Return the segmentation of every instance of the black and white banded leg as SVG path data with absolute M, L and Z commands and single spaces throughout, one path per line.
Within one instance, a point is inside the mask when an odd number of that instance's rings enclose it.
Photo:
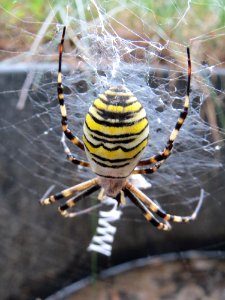
M 138 169 L 134 170 L 132 174 L 143 174 L 152 173 L 156 172 L 159 168 L 166 160 L 170 155 L 174 145 L 174 143 L 183 124 L 185 120 L 188 113 L 189 103 L 190 88 L 191 78 L 191 67 L 190 50 L 188 47 L 187 49 L 188 72 L 187 87 L 187 88 L 185 100 L 184 104 L 183 109 L 180 114 L 176 124 L 175 127 L 171 133 L 166 145 L 163 151 L 162 152 L 147 159 L 139 161 L 137 165 L 138 167 L 147 166 L 145 165 L 156 164 L 152 167 L 146 167 L 142 169 Z
M 62 62 L 62 57 L 64 40 L 66 29 L 66 27 L 64 26 L 61 40 L 59 50 L 59 60 L 58 73 L 58 77 L 57 81 L 58 85 L 57 90 L 59 103 L 60 105 L 60 110 L 62 118 L 61 121 L 62 129 L 65 135 L 73 144 L 77 146 L 81 149 L 84 150 L 84 146 L 82 141 L 76 136 L 74 135 L 68 127 L 68 121 L 66 107 L 64 101 L 64 97 L 62 81 L 62 74 L 61 70 Z
M 170 227 L 167 222 L 165 225 L 164 223 L 157 220 L 152 213 L 156 214 L 157 215 L 166 222 L 170 221 L 179 223 L 184 222 L 186 223 L 195 220 L 202 205 L 204 194 L 202 189 L 201 194 L 198 203 L 195 209 L 191 215 L 187 216 L 183 216 L 173 215 L 169 214 L 162 209 L 153 201 L 138 189 L 128 182 L 127 182 L 125 187 L 124 190 L 126 197 L 127 195 L 135 205 L 141 209 L 142 213 L 143 213 L 145 218 L 156 227 L 159 229 L 165 230 L 169 230 L 171 228 Z

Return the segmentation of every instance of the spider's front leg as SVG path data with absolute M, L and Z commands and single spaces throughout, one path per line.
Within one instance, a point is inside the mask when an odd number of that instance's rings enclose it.
M 84 211 L 78 212 L 69 212 L 69 209 L 75 206 L 78 202 L 79 201 L 84 197 L 89 195 L 100 189 L 100 186 L 98 185 L 93 185 L 93 186 L 81 192 L 75 196 L 66 201 L 66 203 L 62 205 L 58 208 L 58 210 L 63 217 L 67 217 L 72 218 L 77 216 L 77 215 L 82 213 Z M 90 208 L 86 210 L 91 210 L 91 208 Z
M 80 193 L 67 200 L 64 204 L 59 207 L 58 209 L 60 213 L 63 217 L 74 217 L 81 213 L 80 211 L 79 213 L 73 212 L 69 212 L 68 210 L 76 205 L 83 197 L 91 194 L 100 189 L 100 184 L 99 186 L 98 178 L 94 178 L 94 179 L 87 181 L 64 190 L 47 198 L 43 199 L 40 200 L 40 204 L 45 205 L 47 205 L 52 204 L 61 199 L 70 197 L 72 195 L 77 192 L 81 192 Z
M 154 216 L 151 212 L 137 196 L 137 195 L 134 194 L 129 187 L 125 187 L 124 192 L 127 197 L 133 202 L 135 206 L 139 208 L 147 221 L 149 222 L 155 227 L 160 230 L 164 230 L 167 231 L 171 229 L 171 227 L 169 223 L 167 222 L 165 223 L 161 222 L 156 218 Z
M 126 195 L 131 199 L 134 204 L 140 208 L 144 215 L 146 219 L 159 229 L 167 230 L 171 228 L 168 225 L 158 221 L 150 212 L 151 211 L 157 215 L 161 218 L 166 222 L 170 221 L 175 222 L 181 223 L 182 222 L 189 222 L 195 220 L 201 207 L 203 202 L 204 194 L 203 190 L 201 190 L 201 192 L 198 203 L 195 209 L 191 215 L 187 216 L 181 216 L 168 214 L 168 213 L 164 211 L 153 201 L 137 188 L 132 185 L 131 183 L 127 182 L 124 190 Z
M 98 178 L 94 178 L 94 179 L 89 180 L 71 187 L 64 190 L 47 198 L 43 199 L 40 200 L 40 204 L 43 205 L 47 205 L 52 204 L 61 199 L 69 197 L 74 194 L 74 193 L 83 191 L 94 186 L 98 186 Z

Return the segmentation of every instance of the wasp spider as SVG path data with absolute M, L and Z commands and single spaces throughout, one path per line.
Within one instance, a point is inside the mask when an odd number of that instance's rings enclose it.
M 83 130 L 83 141 L 73 134 L 68 127 L 67 111 L 64 103 L 64 99 L 61 70 L 63 46 L 66 28 L 64 26 L 59 51 L 58 84 L 58 97 L 62 119 L 61 120 L 62 129 L 66 137 L 75 145 L 86 152 L 88 162 L 80 160 L 73 156 L 67 147 L 67 157 L 72 163 L 89 168 L 96 174 L 95 178 L 71 187 L 40 201 L 44 205 L 51 204 L 63 198 L 69 198 L 65 203 L 59 207 L 59 211 L 63 217 L 76 217 L 76 213 L 69 210 L 76 205 L 79 200 L 101 188 L 100 197 L 108 196 L 112 197 L 118 201 L 119 205 L 125 195 L 140 209 L 147 221 L 159 229 L 166 230 L 171 229 L 168 221 L 181 222 L 188 222 L 195 219 L 201 205 L 200 200 L 192 215 L 183 217 L 169 214 L 164 211 L 154 202 L 137 188 L 129 182 L 129 175 L 134 174 L 147 174 L 156 172 L 170 155 L 175 141 L 179 131 L 183 124 L 188 112 L 191 74 L 191 64 L 189 47 L 187 50 L 188 74 L 186 98 L 185 99 L 183 109 L 165 147 L 162 152 L 149 158 L 144 160 L 140 160 L 144 150 L 148 143 L 149 127 L 146 111 L 138 100 L 128 88 L 124 86 L 111 87 L 97 98 L 90 107 L 85 119 Z M 154 216 L 156 215 L 160 216 L 161 222 Z

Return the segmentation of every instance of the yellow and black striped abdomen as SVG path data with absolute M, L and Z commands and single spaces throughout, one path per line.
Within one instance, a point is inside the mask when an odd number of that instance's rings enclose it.
M 94 172 L 99 175 L 104 177 L 121 178 L 127 177 L 135 167 L 148 142 L 149 128 L 145 110 L 141 104 L 133 94 L 125 86 L 121 86 L 111 88 L 97 98 L 91 106 L 85 120 L 83 133 L 83 140 L 85 147 L 87 156 Z

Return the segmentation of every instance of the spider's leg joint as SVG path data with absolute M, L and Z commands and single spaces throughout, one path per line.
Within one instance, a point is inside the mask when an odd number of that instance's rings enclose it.
M 61 206 L 60 208 L 59 206 L 58 210 L 61 215 L 61 216 L 66 217 L 70 216 L 69 215 L 68 211 L 65 209 L 64 211 Z
M 61 205 L 58 209 L 58 210 L 62 216 L 67 217 L 68 217 L 69 214 L 67 210 L 70 208 L 75 206 L 76 205 L 76 201 L 74 199 L 76 198 L 72 198 L 68 200 L 67 200 L 65 204 Z
M 55 195 L 53 195 L 49 197 L 44 199 L 42 199 L 38 202 L 42 205 L 49 205 L 55 202 L 56 200 L 54 196 Z
M 160 223 L 157 227 L 157 229 L 166 231 L 170 231 L 172 227 L 169 223 L 165 224 L 164 223 Z

